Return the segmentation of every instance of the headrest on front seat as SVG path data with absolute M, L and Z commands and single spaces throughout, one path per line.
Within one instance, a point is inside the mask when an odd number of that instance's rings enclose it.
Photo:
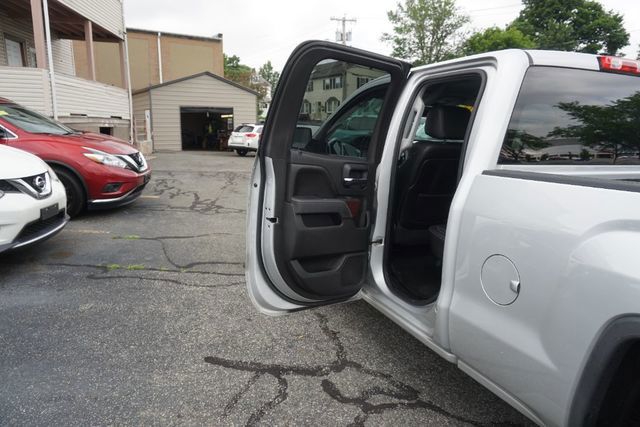
M 460 140 L 464 139 L 467 127 L 470 117 L 470 111 L 463 107 L 440 105 L 436 105 L 431 108 L 428 113 L 426 119 L 425 131 L 429 135 L 434 138 L 446 140 Z

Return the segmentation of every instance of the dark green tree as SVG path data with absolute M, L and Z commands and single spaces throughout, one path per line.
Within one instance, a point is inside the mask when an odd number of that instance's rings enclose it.
M 393 33 L 383 33 L 382 40 L 388 42 L 392 45 L 392 55 L 412 62 L 416 66 L 440 61 L 454 57 L 459 48 L 459 44 L 463 37 L 462 32 L 463 26 L 469 22 L 469 17 L 461 13 L 456 6 L 455 0 L 404 0 L 404 2 L 398 2 L 396 11 L 389 11 L 387 15 L 393 26 Z
M 531 49 L 537 47 L 536 43 L 529 37 L 525 35 L 519 30 L 513 27 L 509 27 L 502 29 L 495 27 L 490 27 L 481 32 L 477 32 L 472 35 L 462 44 L 461 51 L 463 55 L 469 55 L 498 50 L 513 48 Z
M 621 153 L 632 153 L 640 155 L 640 91 L 628 97 L 617 100 L 607 105 L 582 105 L 577 102 L 560 103 L 557 107 L 567 113 L 575 120 L 575 124 L 566 127 L 554 129 L 549 136 L 573 137 L 585 146 L 599 151 L 610 152 L 613 156 L 613 163 L 615 163 Z
M 240 59 L 237 55 L 229 56 L 223 53 L 224 67 L 224 77 L 232 81 L 255 91 L 258 92 L 256 109 L 258 118 L 262 115 L 262 110 L 261 105 L 266 95 L 266 89 L 262 86 L 255 83 L 253 77 L 257 73 L 254 69 L 246 65 L 242 64 Z
M 271 87 L 272 93 L 274 92 L 280 77 L 280 73 L 274 70 L 273 66 L 270 60 L 269 60 L 259 68 L 258 74 L 269 83 Z
M 601 4 L 593 0 L 523 0 L 524 7 L 512 25 L 533 40 L 539 48 L 566 51 L 575 51 L 589 53 L 605 53 L 614 55 L 629 43 L 629 34 L 625 29 L 623 23 L 623 16 L 613 11 L 605 11 Z
M 518 162 L 527 157 L 526 150 L 539 151 L 552 145 L 544 139 L 522 130 L 508 129 L 506 136 L 507 143 L 503 147 L 500 156 L 505 162 Z

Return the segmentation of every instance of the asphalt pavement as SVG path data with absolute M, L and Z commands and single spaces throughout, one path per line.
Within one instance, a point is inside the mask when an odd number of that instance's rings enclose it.
M 185 425 L 528 425 L 525 418 L 362 301 L 272 318 L 257 313 L 246 294 L 244 276 L 244 237 L 247 188 L 253 157 L 240 158 L 233 153 L 182 153 L 153 155 L 153 179 L 138 202 L 117 210 L 86 214 L 71 222 L 61 234 L 38 246 L 0 257 L 0 425 Z

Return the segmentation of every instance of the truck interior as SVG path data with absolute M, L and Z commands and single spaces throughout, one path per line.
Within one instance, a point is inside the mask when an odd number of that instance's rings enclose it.
M 417 96 L 411 113 L 408 117 L 403 134 L 407 136 L 400 144 L 397 161 L 390 213 L 391 218 L 387 236 L 386 273 L 392 289 L 402 297 L 416 304 L 428 304 L 436 300 L 440 289 L 446 225 L 450 206 L 460 178 L 468 129 L 482 84 L 481 75 L 474 74 L 432 83 L 424 87 Z

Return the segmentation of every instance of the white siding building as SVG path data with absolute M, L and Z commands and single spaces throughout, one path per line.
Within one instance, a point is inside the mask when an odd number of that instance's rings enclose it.
M 174 151 L 185 149 L 221 149 L 217 136 L 208 142 L 204 140 L 204 128 L 211 124 L 218 135 L 227 133 L 234 127 L 243 123 L 255 123 L 257 118 L 257 93 L 240 85 L 209 72 L 204 72 L 167 82 L 134 92 L 133 97 L 133 109 L 134 117 L 150 117 L 151 121 L 150 125 L 153 144 L 153 150 Z M 138 135 L 144 130 L 144 123 L 136 124 Z
M 125 34 L 121 0 L 1 0 L 0 5 L 0 96 L 11 100 L 80 129 L 113 134 L 124 139 L 129 139 L 130 129 L 130 98 L 128 88 L 121 88 L 97 82 L 95 78 L 94 40 L 119 44 L 122 59 L 126 59 Z M 72 40 L 83 40 L 88 57 L 88 79 L 76 77 Z M 123 60 L 122 75 L 129 76 L 126 67 L 127 60 Z

